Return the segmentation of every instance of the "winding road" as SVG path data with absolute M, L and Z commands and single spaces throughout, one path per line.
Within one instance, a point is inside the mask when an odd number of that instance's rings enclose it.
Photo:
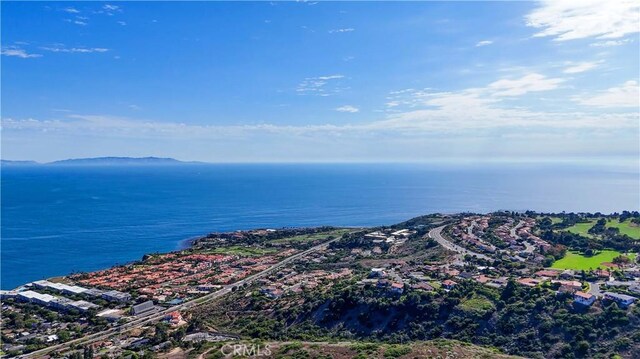
M 429 238 L 436 240 L 439 244 L 445 248 L 463 255 L 468 255 L 475 256 L 478 258 L 487 259 L 491 259 L 489 256 L 471 251 L 467 249 L 457 245 L 444 238 L 442 234 L 442 230 L 447 226 L 442 226 L 432 229 L 428 234 Z

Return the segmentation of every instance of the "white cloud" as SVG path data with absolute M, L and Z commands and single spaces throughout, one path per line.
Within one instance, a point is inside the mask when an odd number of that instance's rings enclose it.
M 335 29 L 327 31 L 330 33 L 343 33 L 352 32 L 356 30 L 353 28 L 339 28 L 341 29 Z
M 490 40 L 482 40 L 484 41 L 480 41 L 474 46 L 479 47 L 480 47 L 492 44 L 494 42 Z
M 590 44 L 590 46 L 597 47 L 606 47 L 619 46 L 631 42 L 631 39 L 624 39 L 620 40 L 613 40 L 601 41 Z
M 80 12 L 80 11 L 72 7 L 68 7 L 62 10 L 66 12 L 68 13 L 75 14 L 81 13 Z
M 335 109 L 336 111 L 341 112 L 355 113 L 359 112 L 359 108 L 355 107 L 351 105 L 343 105 L 345 106 L 341 106 Z
M 540 29 L 534 36 L 539 37 L 551 36 L 557 41 L 563 41 L 595 37 L 599 39 L 612 39 L 639 32 L 638 19 L 640 15 L 640 2 L 636 0 L 615 0 L 610 1 L 594 0 L 545 0 L 540 2 L 538 7 L 525 17 L 528 26 Z
M 603 61 L 595 61 L 593 62 L 592 62 L 569 63 L 569 67 L 565 68 L 563 72 L 569 74 L 580 73 L 588 71 L 593 69 L 597 67 Z
M 7 56 L 23 58 L 35 58 L 42 57 L 42 55 L 40 54 L 32 54 L 28 53 L 23 49 L 18 48 L 14 47 L 7 47 L 2 49 L 0 52 L 2 55 Z
M 306 94 L 322 96 L 329 96 L 339 92 L 343 89 L 333 86 L 328 87 L 327 85 L 336 81 L 344 78 L 344 75 L 335 74 L 337 75 L 331 75 L 315 77 L 306 78 L 297 86 L 296 91 L 300 94 Z
M 109 16 L 113 16 L 117 11 L 118 13 L 122 12 L 122 8 L 120 6 L 109 4 L 105 4 L 100 11 L 96 11 L 95 13 L 105 14 Z
M 125 26 L 128 24 L 124 21 L 117 21 L 117 23 L 123 26 Z
M 65 21 L 70 23 L 82 26 L 86 26 L 88 23 L 82 19 L 65 19 Z
M 583 105 L 605 108 L 626 107 L 630 107 L 638 109 L 640 106 L 640 96 L 639 85 L 637 81 L 632 80 L 626 82 L 618 87 L 610 88 L 594 96 L 577 96 L 573 98 L 573 100 Z
M 95 48 L 77 47 L 73 47 L 69 48 L 64 46 L 56 46 L 52 47 L 41 47 L 42 50 L 53 52 L 68 53 L 104 53 L 110 50 L 106 48 Z
M 496 81 L 490 84 L 487 89 L 492 92 L 492 96 L 519 96 L 531 92 L 546 91 L 556 89 L 560 83 L 564 82 L 564 79 L 558 78 L 547 78 L 543 75 L 535 73 L 531 73 L 522 77 L 522 78 L 512 80 L 510 79 L 504 79 Z
M 120 7 L 115 5 L 107 4 L 106 3 L 103 7 L 104 10 L 111 11 L 120 11 Z

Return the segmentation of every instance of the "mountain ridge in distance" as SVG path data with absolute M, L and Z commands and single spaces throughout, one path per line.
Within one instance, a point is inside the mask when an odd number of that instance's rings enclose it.
M 41 163 L 33 161 L 24 161 L 2 160 L 2 165 L 45 165 L 68 166 L 101 165 L 173 165 L 196 164 L 204 164 L 204 162 L 191 161 L 187 162 L 174 159 L 175 158 L 147 157 L 123 157 L 110 156 L 106 157 L 74 158 L 54 161 L 45 163 Z

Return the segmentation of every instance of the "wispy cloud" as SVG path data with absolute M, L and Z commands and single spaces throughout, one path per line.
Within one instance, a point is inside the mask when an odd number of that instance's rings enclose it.
M 580 73 L 588 71 L 593 69 L 599 66 L 602 62 L 603 61 L 595 61 L 591 62 L 569 63 L 569 67 L 565 68 L 563 72 L 569 74 Z
M 564 41 L 594 37 L 600 39 L 612 39 L 639 32 L 638 19 L 640 15 L 640 2 L 633 0 L 620 0 L 612 1 L 590 0 L 568 1 L 544 0 L 539 6 L 526 16 L 527 25 L 541 30 L 533 36 L 538 37 L 552 37 L 557 41 Z
M 328 31 L 330 33 L 346 33 L 355 31 L 355 29 L 353 28 L 341 28 L 337 29 L 333 29 Z
M 628 107 L 638 109 L 640 106 L 640 94 L 638 81 L 630 80 L 617 87 L 613 87 L 592 96 L 577 96 L 573 97 L 573 100 L 583 105 L 605 108 Z
M 359 112 L 359 108 L 356 107 L 351 105 L 346 105 L 336 108 L 335 110 L 339 112 L 355 113 Z
M 35 58 L 42 57 L 42 55 L 40 54 L 35 54 L 29 53 L 25 50 L 20 48 L 14 47 L 3 47 L 0 51 L 0 53 L 4 56 L 16 57 L 21 58 Z
M 116 12 L 122 12 L 122 11 L 121 7 L 116 5 L 110 4 L 106 4 L 101 8 L 109 15 L 111 15 Z
M 543 75 L 535 73 L 531 73 L 517 79 L 502 79 L 489 84 L 487 88 L 491 93 L 492 96 L 519 96 L 531 92 L 536 92 L 552 90 L 557 88 L 565 80 L 560 78 L 548 78 Z
M 78 17 L 75 19 L 65 19 L 64 21 L 74 24 L 82 26 L 84 26 L 88 25 L 88 23 L 85 19 L 87 18 L 82 18 Z
M 475 46 L 478 47 L 486 46 L 489 45 L 493 44 L 493 41 L 489 40 L 485 40 L 477 42 Z
M 330 96 L 330 95 L 341 91 L 342 89 L 333 85 L 330 88 L 326 85 L 333 84 L 339 80 L 343 79 L 345 77 L 342 75 L 337 74 L 333 75 L 306 78 L 297 86 L 296 91 L 300 94 L 305 94 L 323 96 Z
M 631 42 L 631 39 L 624 39 L 620 40 L 613 40 L 601 41 L 590 44 L 590 46 L 597 47 L 606 47 L 619 46 Z
M 40 47 L 40 49 L 47 51 L 59 53 L 101 53 L 108 52 L 110 49 L 95 47 L 91 48 L 83 47 L 67 47 L 63 45 L 55 45 L 57 46 L 45 47 Z
M 69 13 L 73 14 L 77 14 L 81 12 L 80 11 L 73 7 L 66 7 L 68 8 L 64 8 L 63 11 Z

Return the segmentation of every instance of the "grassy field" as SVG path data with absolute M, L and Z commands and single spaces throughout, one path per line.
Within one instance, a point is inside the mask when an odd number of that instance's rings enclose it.
M 261 256 L 267 254 L 273 253 L 277 251 L 276 249 L 270 249 L 258 248 L 235 246 L 229 247 L 219 247 L 211 250 L 207 250 L 206 253 L 213 254 L 234 255 L 251 257 L 249 256 Z
M 594 226 L 597 221 L 597 220 L 594 219 L 589 222 L 583 223 L 577 223 L 574 225 L 565 229 L 565 231 L 571 232 L 572 233 L 581 235 L 587 237 L 593 237 L 595 236 L 587 232 Z
M 311 234 L 295 236 L 293 237 L 279 239 L 272 242 L 276 243 L 295 242 L 308 241 L 312 241 L 316 240 L 325 239 L 330 236 L 339 237 L 346 233 L 350 232 L 352 229 L 338 229 L 331 231 Z
M 640 227 L 632 224 L 630 220 L 626 220 L 626 221 L 621 223 L 617 220 L 613 220 L 607 222 L 607 228 L 612 227 L 618 228 L 621 234 L 625 234 L 632 238 L 636 239 L 640 239 Z
M 563 220 L 559 217 L 548 216 L 548 218 L 552 221 L 552 225 L 553 224 L 561 223 L 562 221 Z M 538 216 L 537 219 L 539 221 L 547 217 L 545 216 Z
M 562 269 L 586 270 L 591 269 L 604 268 L 600 263 L 607 262 L 612 262 L 613 259 L 621 254 L 620 252 L 612 250 L 603 250 L 594 255 L 589 257 L 576 252 L 567 252 L 564 258 L 556 261 L 552 264 L 551 268 Z M 630 254 L 629 256 L 632 260 L 635 258 L 635 254 Z
M 632 224 L 630 220 L 620 223 L 617 219 L 607 220 L 607 228 L 612 227 L 618 228 L 621 234 L 625 234 L 632 238 L 636 239 L 640 239 L 640 227 Z M 589 233 L 588 234 L 589 229 L 595 225 L 598 219 L 594 219 L 587 223 L 578 223 L 564 230 L 587 237 L 596 237 Z

